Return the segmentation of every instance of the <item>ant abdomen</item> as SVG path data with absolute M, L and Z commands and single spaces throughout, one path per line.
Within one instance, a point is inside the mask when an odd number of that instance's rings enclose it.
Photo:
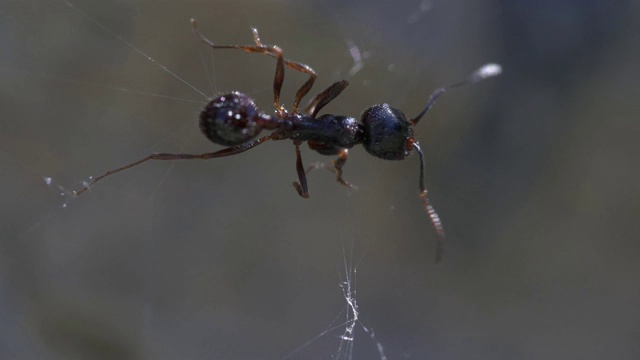
M 268 116 L 262 113 L 251 98 L 245 94 L 238 92 L 231 92 L 231 93 L 220 95 L 209 102 L 202 111 L 200 115 L 199 125 L 202 132 L 209 140 L 217 144 L 228 146 L 238 145 L 246 142 L 256 137 L 263 128 L 261 119 L 268 119 Z
M 379 158 L 391 160 L 401 160 L 407 158 L 413 149 L 413 132 L 412 125 L 401 111 L 386 104 L 379 104 L 371 107 L 363 112 L 361 119 L 364 129 L 364 137 L 363 146 L 368 153 Z

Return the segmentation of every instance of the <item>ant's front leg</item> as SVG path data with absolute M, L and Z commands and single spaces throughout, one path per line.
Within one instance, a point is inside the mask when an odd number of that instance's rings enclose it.
M 294 181 L 293 184 L 294 187 L 300 196 L 304 198 L 309 198 L 308 185 L 307 186 L 306 173 L 303 164 L 301 156 L 300 147 L 301 141 L 294 141 L 295 148 L 296 154 L 296 169 L 298 176 L 298 181 Z

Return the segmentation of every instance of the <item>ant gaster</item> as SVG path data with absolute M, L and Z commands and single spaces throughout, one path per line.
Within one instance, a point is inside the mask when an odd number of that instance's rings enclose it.
M 94 178 L 74 194 L 78 196 L 88 190 L 93 184 L 106 177 L 139 165 L 150 160 L 211 159 L 239 154 L 270 140 L 292 140 L 295 147 L 298 180 L 292 184 L 302 198 L 309 198 L 306 174 L 317 166 L 304 169 L 299 146 L 305 141 L 314 150 L 324 155 L 338 155 L 333 164 L 338 182 L 349 187 L 354 187 L 343 179 L 343 167 L 347 160 L 348 150 L 361 143 L 367 152 L 376 157 L 389 160 L 403 160 L 416 150 L 420 160 L 419 195 L 436 235 L 436 263 L 442 258 L 445 233 L 440 218 L 427 197 L 427 190 L 424 185 L 424 155 L 413 135 L 413 128 L 442 94 L 451 89 L 497 75 L 502 71 L 498 64 L 486 64 L 461 82 L 434 90 L 424 108 L 415 118 L 407 119 L 403 112 L 386 104 L 373 105 L 362 113 L 361 122 L 352 117 L 328 114 L 317 117 L 318 112 L 341 93 L 349 84 L 344 80 L 335 83 L 314 97 L 302 112 L 298 111 L 301 100 L 310 90 L 317 76 L 316 72 L 307 65 L 284 58 L 280 47 L 261 44 L 257 29 L 252 29 L 255 45 L 216 45 L 202 34 L 197 28 L 196 20 L 191 19 L 193 30 L 202 41 L 214 49 L 236 49 L 275 57 L 277 62 L 273 86 L 274 96 L 275 116 L 270 116 L 259 110 L 253 100 L 245 94 L 236 91 L 221 95 L 211 100 L 201 112 L 199 122 L 200 129 L 211 142 L 229 147 L 215 152 L 199 154 L 181 154 L 155 153 L 127 165 L 114 169 Z M 280 93 L 284 78 L 284 67 L 307 74 L 309 78 L 298 90 L 290 113 L 280 102 Z M 268 135 L 255 139 L 263 129 L 273 131 Z

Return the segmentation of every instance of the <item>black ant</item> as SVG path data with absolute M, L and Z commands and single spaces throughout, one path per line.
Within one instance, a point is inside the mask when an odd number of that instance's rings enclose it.
M 437 243 L 436 262 L 441 261 L 443 250 L 442 244 L 445 234 L 440 218 L 427 197 L 427 190 L 424 185 L 424 155 L 413 135 L 413 128 L 442 94 L 451 89 L 497 75 L 502 71 L 498 64 L 487 64 L 476 71 L 464 81 L 437 89 L 431 95 L 424 109 L 415 117 L 408 120 L 403 112 L 386 104 L 373 105 L 362 113 L 361 123 L 352 117 L 328 114 L 315 117 L 321 109 L 338 96 L 348 85 L 346 79 L 335 83 L 314 97 L 302 112 L 298 110 L 301 100 L 310 90 L 317 76 L 316 72 L 307 65 L 284 58 L 279 46 L 269 46 L 262 44 L 257 29 L 252 29 L 255 45 L 215 45 L 198 30 L 196 21 L 191 19 L 193 31 L 204 43 L 215 49 L 236 49 L 251 53 L 263 54 L 276 58 L 277 62 L 273 86 L 276 116 L 270 116 L 259 110 L 252 99 L 245 94 L 235 91 L 213 98 L 200 113 L 199 128 L 210 141 L 229 147 L 215 152 L 199 154 L 181 154 L 155 153 L 132 163 L 109 171 L 93 179 L 81 189 L 73 193 L 78 197 L 101 179 L 152 160 L 209 159 L 230 156 L 244 152 L 270 140 L 292 140 L 295 147 L 298 180 L 293 184 L 300 197 L 309 198 L 306 174 L 317 166 L 304 169 L 299 146 L 306 141 L 310 148 L 324 155 L 338 155 L 333 163 L 337 181 L 348 187 L 354 187 L 343 179 L 343 167 L 346 163 L 349 149 L 358 144 L 362 144 L 368 153 L 379 158 L 390 160 L 401 160 L 407 158 L 414 149 L 418 153 L 420 162 L 419 196 L 435 231 Z M 280 102 L 280 94 L 284 78 L 285 67 L 310 75 L 308 80 L 298 89 L 290 114 Z M 255 139 L 263 129 L 273 130 L 271 134 Z

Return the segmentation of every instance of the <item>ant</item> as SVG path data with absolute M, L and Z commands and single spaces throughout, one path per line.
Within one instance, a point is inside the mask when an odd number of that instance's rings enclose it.
M 302 99 L 309 92 L 318 74 L 307 65 L 284 58 L 282 51 L 277 45 L 270 46 L 262 44 L 257 29 L 252 29 L 254 45 L 216 45 L 198 30 L 196 20 L 191 18 L 192 29 L 202 42 L 214 49 L 235 49 L 274 57 L 277 61 L 273 85 L 275 116 L 268 115 L 258 109 L 253 99 L 245 94 L 235 91 L 221 95 L 211 100 L 203 109 L 199 118 L 199 128 L 210 141 L 228 147 L 215 152 L 196 154 L 155 153 L 127 165 L 110 170 L 86 183 L 82 189 L 73 192 L 75 196 L 80 196 L 94 184 L 104 178 L 139 165 L 150 160 L 210 159 L 231 156 L 244 152 L 270 140 L 292 140 L 295 147 L 298 180 L 292 184 L 301 197 L 309 198 L 306 174 L 320 166 L 314 165 L 305 170 L 301 159 L 300 145 L 306 141 L 310 148 L 323 155 L 337 155 L 337 159 L 333 161 L 337 182 L 351 188 L 355 187 L 343 179 L 343 167 L 347 160 L 349 149 L 361 143 L 368 153 L 379 158 L 389 160 L 403 160 L 416 151 L 420 160 L 419 197 L 435 231 L 437 248 L 435 262 L 441 262 L 443 251 L 444 229 L 439 216 L 429 201 L 424 183 L 424 156 L 418 143 L 414 138 L 413 129 L 441 95 L 452 89 L 498 75 L 502 68 L 496 64 L 486 64 L 470 75 L 466 80 L 434 90 L 423 109 L 415 118 L 407 119 L 403 112 L 385 103 L 371 106 L 362 113 L 360 122 L 349 116 L 327 114 L 316 117 L 320 110 L 338 96 L 349 85 L 346 80 L 336 82 L 315 96 L 301 113 L 299 107 Z M 280 103 L 280 94 L 284 78 L 285 66 L 293 70 L 310 75 L 308 79 L 298 90 L 290 112 Z M 255 139 L 263 129 L 272 130 L 271 134 Z

